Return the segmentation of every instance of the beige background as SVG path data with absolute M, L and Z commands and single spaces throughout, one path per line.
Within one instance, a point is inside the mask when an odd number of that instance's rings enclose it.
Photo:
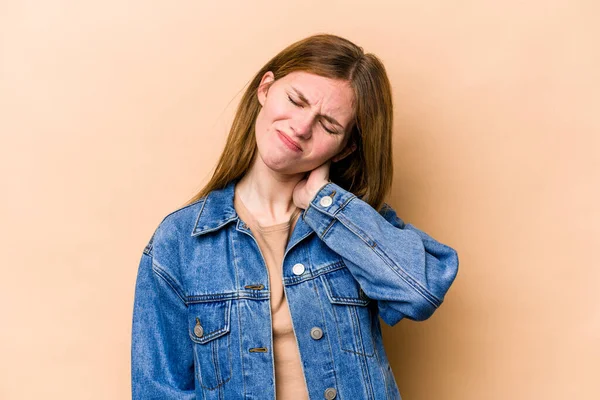
M 162 218 L 189 198 L 207 179 L 222 148 L 232 113 L 249 78 L 274 54 L 293 41 L 318 32 L 340 33 L 382 58 L 390 74 L 396 109 L 394 149 L 396 171 L 391 202 L 402 218 L 459 250 L 460 273 L 440 310 L 425 322 L 404 321 L 392 328 L 384 326 L 385 343 L 404 399 L 600 399 L 600 309 L 596 292 L 599 283 L 600 79 L 599 7 L 596 1 L 310 1 L 278 2 L 138 1 L 0 1 L 0 162 L 1 172 L 0 399 L 125 399 L 130 397 L 130 339 L 134 284 L 141 251 Z

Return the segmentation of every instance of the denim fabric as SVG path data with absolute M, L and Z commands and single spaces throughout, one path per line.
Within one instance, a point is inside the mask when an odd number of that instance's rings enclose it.
M 223 189 L 213 191 L 201 199 L 167 215 L 157 228 L 142 253 L 137 276 L 133 313 L 131 358 L 133 399 L 275 399 L 275 386 L 268 270 L 256 241 L 247 225 L 237 216 L 233 204 L 235 179 Z M 379 212 L 350 192 L 331 182 L 324 185 L 298 219 L 286 248 L 282 265 L 283 284 L 302 361 L 302 367 L 311 399 L 401 399 L 400 394 L 384 350 L 379 317 L 391 327 L 402 319 L 425 320 L 440 306 L 458 271 L 458 256 L 455 250 L 400 219 L 387 203 Z

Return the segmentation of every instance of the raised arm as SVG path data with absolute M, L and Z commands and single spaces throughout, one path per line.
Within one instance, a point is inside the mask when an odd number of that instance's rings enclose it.
M 381 318 L 391 327 L 405 317 L 414 320 L 424 320 L 430 317 L 441 304 L 458 271 L 458 255 L 454 249 L 437 241 L 427 234 L 410 224 L 405 224 L 386 203 L 380 213 L 350 192 L 332 182 L 325 185 L 319 190 L 303 213 L 304 220 L 330 248 L 344 258 L 346 265 L 368 297 L 377 301 Z

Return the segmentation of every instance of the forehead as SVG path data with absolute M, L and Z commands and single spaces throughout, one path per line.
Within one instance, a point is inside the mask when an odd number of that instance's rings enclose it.
M 313 106 L 320 106 L 324 110 L 332 113 L 336 112 L 338 116 L 342 117 L 352 113 L 354 93 L 352 89 L 347 81 L 328 78 L 318 75 L 302 71 L 294 71 L 280 80 L 293 92 L 293 87 L 301 92 Z

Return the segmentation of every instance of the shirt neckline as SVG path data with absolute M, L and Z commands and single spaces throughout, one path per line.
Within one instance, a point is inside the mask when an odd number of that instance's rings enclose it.
M 263 233 L 267 233 L 289 229 L 292 222 L 295 218 L 300 212 L 301 210 L 298 206 L 292 213 L 289 220 L 286 222 L 276 224 L 268 225 L 263 225 L 259 224 L 252 214 L 247 208 L 239 196 L 236 196 L 240 206 L 244 212 L 251 220 L 252 225 L 258 230 Z

